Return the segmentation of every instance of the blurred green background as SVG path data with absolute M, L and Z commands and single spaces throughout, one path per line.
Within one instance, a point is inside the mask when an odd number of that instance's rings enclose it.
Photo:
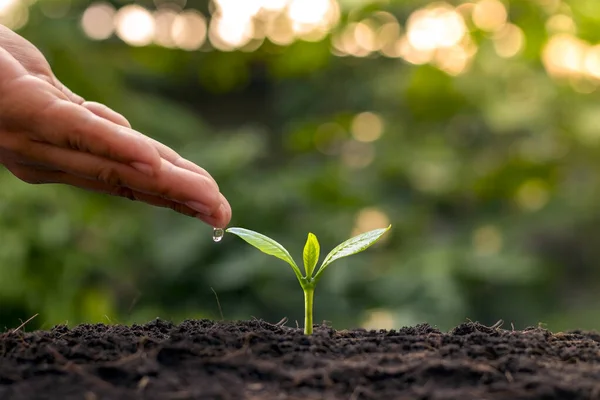
M 550 329 L 600 329 L 600 68 L 600 3 L 596 0 L 482 0 L 471 2 L 332 0 L 176 0 L 93 2 L 77 0 L 0 0 L 0 20 L 42 49 L 60 80 L 84 98 L 102 102 L 125 115 L 136 129 L 161 141 L 211 172 L 232 204 L 233 224 L 268 234 L 288 248 L 299 263 L 307 232 L 318 235 L 324 253 L 355 233 L 394 224 L 386 238 L 364 254 L 336 262 L 316 290 L 315 322 L 327 321 L 337 328 L 397 328 L 426 321 L 445 330 L 469 319 L 491 324 L 501 319 L 517 328 L 544 323 Z M 289 267 L 229 235 L 218 244 L 211 240 L 212 228 L 174 212 L 67 187 L 27 185 L 2 169 L 0 179 L 0 326 L 10 328 L 39 312 L 28 328 L 48 328 L 57 323 L 141 323 L 152 319 L 221 318 L 214 290 L 226 319 L 262 318 L 274 323 L 285 317 L 302 324 L 303 295 Z

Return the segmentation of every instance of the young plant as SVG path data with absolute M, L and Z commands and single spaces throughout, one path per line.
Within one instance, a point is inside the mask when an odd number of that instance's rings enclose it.
M 303 256 L 305 275 L 303 276 L 301 271 L 288 251 L 279 243 L 264 235 L 247 229 L 236 227 L 228 228 L 226 232 L 236 235 L 259 250 L 287 262 L 292 268 L 304 292 L 305 308 L 305 325 L 304 332 L 307 336 L 313 333 L 313 300 L 315 288 L 324 271 L 330 264 L 339 259 L 362 252 L 379 240 L 392 226 L 385 228 L 373 230 L 356 236 L 342 243 L 333 249 L 325 258 L 318 270 L 314 273 L 320 254 L 320 246 L 316 236 L 309 232 L 304 248 Z

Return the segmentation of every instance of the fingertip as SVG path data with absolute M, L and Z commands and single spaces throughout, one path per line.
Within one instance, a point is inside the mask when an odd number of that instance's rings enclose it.
M 232 217 L 232 210 L 230 204 L 223 194 L 221 193 L 220 192 L 221 203 L 221 207 L 223 211 L 223 219 L 225 226 L 229 224 Z
M 203 214 L 197 214 L 195 217 L 207 224 L 215 228 L 221 228 L 223 229 L 227 227 L 231 219 L 231 211 L 227 209 L 228 208 L 224 205 L 222 203 L 214 214 L 210 216 Z

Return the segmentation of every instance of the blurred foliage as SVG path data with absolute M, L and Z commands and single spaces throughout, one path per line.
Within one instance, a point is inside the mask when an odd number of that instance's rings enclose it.
M 525 51 L 512 58 L 500 58 L 494 51 L 489 37 L 473 33 L 479 49 L 468 71 L 455 77 L 429 65 L 418 65 L 383 57 L 341 57 L 331 54 L 329 40 L 280 47 L 267 43 L 254 52 L 188 52 L 151 46 L 133 48 L 114 38 L 96 43 L 83 36 L 78 19 L 87 2 L 75 3 L 67 15 L 57 20 L 42 15 L 39 4 L 31 6 L 28 24 L 18 31 L 43 50 L 60 80 L 85 98 L 102 102 L 124 114 L 138 130 L 169 145 L 213 174 L 233 208 L 232 225 L 257 230 L 281 242 L 299 262 L 307 231 L 318 235 L 324 252 L 351 235 L 361 212 L 386 217 L 394 225 L 384 242 L 358 257 L 341 260 L 322 282 L 315 296 L 315 321 L 329 320 L 335 328 L 355 327 L 368 321 L 391 328 L 425 321 L 446 329 L 468 318 L 490 324 L 502 319 L 518 328 L 543 322 L 551 329 L 600 328 L 600 268 L 600 190 L 600 98 L 597 91 L 553 79 L 542 66 L 541 53 L 548 36 L 544 23 L 549 17 L 535 1 L 511 1 L 510 20 L 525 32 Z M 66 187 L 26 185 L 4 171 L 0 172 L 0 326 L 13 327 L 38 312 L 30 328 L 66 322 L 143 322 L 153 318 L 220 318 L 215 291 L 226 319 L 263 318 L 275 323 L 284 317 L 301 322 L 303 298 L 288 266 L 227 235 L 218 245 L 211 241 L 212 228 L 173 212 Z M 596 28 L 600 13 L 596 1 L 573 0 L 569 5 L 583 39 L 600 41 Z M 369 144 L 351 141 L 350 130 L 356 113 L 374 112 L 385 122 L 382 138 Z M 402 1 L 366 6 L 390 11 L 402 22 L 426 1 Z M 375 154 L 369 165 L 351 167 L 346 161 L 353 148 L 357 155 Z

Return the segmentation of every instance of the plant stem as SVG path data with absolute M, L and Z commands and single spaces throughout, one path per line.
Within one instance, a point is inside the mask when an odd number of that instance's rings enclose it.
M 311 335 L 313 332 L 313 306 L 314 288 L 303 288 L 304 293 L 305 305 L 305 326 L 304 331 L 305 335 Z

